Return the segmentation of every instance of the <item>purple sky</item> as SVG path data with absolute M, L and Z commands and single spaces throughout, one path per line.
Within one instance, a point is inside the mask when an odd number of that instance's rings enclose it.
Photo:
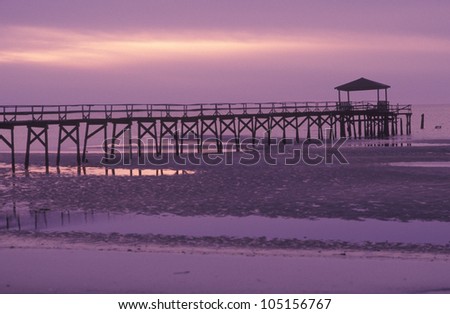
M 229 1 L 140 1 L 106 1 L 92 0 L 88 1 L 46 0 L 36 1 L 0 0 L 0 104 L 34 104 L 126 102 L 145 103 L 175 102 L 180 103 L 202 102 L 304 100 L 336 100 L 334 87 L 362 76 L 391 85 L 390 100 L 396 103 L 450 103 L 450 1 L 443 1 Z M 354 94 L 356 99 L 374 99 L 375 93 Z

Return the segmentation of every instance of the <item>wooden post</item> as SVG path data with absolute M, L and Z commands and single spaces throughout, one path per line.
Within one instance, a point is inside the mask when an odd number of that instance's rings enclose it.
M 348 117 L 347 118 L 347 133 L 349 138 L 353 137 L 352 136 L 352 129 L 351 120 L 350 116 Z
M 282 131 L 283 135 L 282 142 L 284 144 L 286 144 L 286 126 L 287 128 L 286 120 L 287 118 L 283 116 L 282 119 Z
M 116 132 L 117 124 L 115 123 L 113 123 L 112 136 L 111 141 L 110 154 L 109 154 L 113 160 L 116 156 L 115 154 L 115 150 Z
M 77 164 L 79 168 L 81 165 L 80 142 L 79 125 L 77 125 L 76 130 L 76 139 L 77 159 Z M 78 169 L 78 172 L 80 172 L 80 169 Z
M 410 135 L 411 133 L 411 114 L 407 114 L 407 135 Z
M 320 114 L 318 118 L 317 117 L 318 133 L 318 139 L 321 140 L 323 139 L 322 122 L 322 118 Z
M 142 136 L 143 138 L 141 131 L 141 122 L 138 122 L 138 160 L 140 163 L 142 156 Z
M 12 126 L 6 126 L 4 127 L 0 126 L 0 130 L 2 129 L 9 130 L 10 135 L 10 139 L 8 140 L 4 135 L 0 134 L 0 141 L 4 141 L 2 142 L 10 149 L 11 153 L 11 161 L 12 173 L 14 176 L 15 172 L 15 155 L 14 136 L 14 126 L 10 125 Z
M 15 151 L 14 134 L 14 127 L 12 127 L 11 130 L 11 162 L 13 176 L 15 173 Z
M 393 135 L 398 135 L 398 123 L 399 123 L 398 119 L 398 115 L 396 115 L 395 120 L 395 134 Z
M 341 138 L 345 138 L 346 137 L 345 126 L 345 118 L 341 112 L 340 119 L 340 136 Z
M 381 116 L 379 114 L 377 117 L 377 137 L 379 138 L 383 136 L 383 130 L 382 126 L 383 120 Z
M 354 138 L 357 138 L 356 126 L 355 117 L 356 116 L 352 115 L 351 119 L 353 130 L 353 134 Z
M 396 135 L 395 125 L 397 124 L 397 116 L 395 115 L 393 115 L 391 121 L 391 133 L 392 135 Z
M 105 124 L 98 129 L 99 131 L 103 129 L 103 142 L 104 158 L 106 159 L 110 157 L 108 154 L 108 148 L 109 150 L 108 143 L 108 132 L 107 130 L 108 124 L 106 121 Z M 86 151 L 86 146 L 85 149 Z
M 47 127 L 43 130 L 45 130 L 44 135 L 45 139 L 45 143 L 44 147 L 45 151 L 45 159 L 46 173 L 49 173 L 49 162 L 48 145 L 48 136 Z
M 87 160 L 86 159 L 87 145 L 89 133 L 89 123 L 86 123 L 85 135 L 83 148 L 82 161 L 84 164 Z
M 337 123 L 338 121 L 336 117 L 333 119 L 334 130 L 333 135 L 334 133 L 334 138 L 336 138 L 338 133 L 337 132 Z
M 360 140 L 362 136 L 362 128 L 361 119 L 361 115 L 358 115 L 358 136 Z
M 383 136 L 388 137 L 389 135 L 389 117 L 387 113 L 385 113 L 384 122 L 384 129 Z
M 26 170 L 28 170 L 29 166 L 30 155 L 31 137 L 31 128 L 29 125 L 27 128 L 27 135 L 26 150 L 25 161 L 24 165 Z
M 58 140 L 57 155 L 56 164 L 58 168 L 60 164 L 60 160 L 61 146 L 63 141 L 62 140 L 62 125 L 59 125 L 59 131 Z
M 309 114 L 308 113 L 307 120 L 307 138 L 308 140 L 311 139 L 311 121 L 310 123 L 311 119 Z

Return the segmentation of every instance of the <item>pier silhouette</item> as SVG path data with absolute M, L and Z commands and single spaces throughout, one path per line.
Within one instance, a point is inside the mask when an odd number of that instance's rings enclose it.
M 21 127 L 27 129 L 25 168 L 29 166 L 31 144 L 37 143 L 43 148 L 45 157 L 45 165 L 49 167 L 49 155 L 48 130 L 50 125 L 57 125 L 59 129 L 56 165 L 60 165 L 61 145 L 67 141 L 71 141 L 76 145 L 78 166 L 86 159 L 88 142 L 96 134 L 102 133 L 105 156 L 114 151 L 117 140 L 126 132 L 131 130 L 133 125 L 137 125 L 137 152 L 140 157 L 142 153 L 142 139 L 147 136 L 154 140 L 157 152 L 161 153 L 162 139 L 167 136 L 174 138 L 176 155 L 182 153 L 183 144 L 190 134 L 197 140 L 197 150 L 201 153 L 205 134 L 212 134 L 216 140 L 218 153 L 222 151 L 222 139 L 225 134 L 232 134 L 238 149 L 243 132 L 249 132 L 254 139 L 258 135 L 266 135 L 270 141 L 271 134 L 274 129 L 280 129 L 285 139 L 288 129 L 294 130 L 296 141 L 300 140 L 300 127 L 306 128 L 306 134 L 302 135 L 307 139 L 315 137 L 319 139 L 340 137 L 367 138 L 385 137 L 411 132 L 411 105 L 391 105 L 384 101 L 382 108 L 378 102 L 341 102 L 280 102 L 258 103 L 217 103 L 181 105 L 177 104 L 115 104 L 99 105 L 95 104 L 43 106 L 0 106 L 0 139 L 10 151 L 13 171 L 15 163 L 15 151 L 14 130 Z M 84 123 L 84 139 L 80 135 L 80 127 Z M 130 153 L 132 153 L 131 136 L 128 136 Z M 402 116 L 407 123 L 404 131 Z M 108 130 L 111 126 L 113 132 L 108 136 Z M 330 134 L 323 134 L 327 128 Z

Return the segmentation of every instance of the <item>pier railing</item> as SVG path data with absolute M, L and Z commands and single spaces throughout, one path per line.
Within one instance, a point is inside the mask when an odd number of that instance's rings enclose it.
M 268 114 L 273 115 L 285 113 L 337 112 L 342 110 L 342 103 L 330 101 L 322 102 L 269 102 L 247 103 L 209 103 L 187 104 L 87 104 L 65 105 L 34 105 L 18 106 L 6 105 L 0 106 L 0 122 L 39 121 L 57 121 L 72 120 L 87 121 L 93 119 L 119 119 L 142 118 L 187 117 L 210 116 L 241 115 L 249 115 Z M 376 102 L 363 101 L 361 102 L 346 102 L 345 110 L 358 111 L 376 111 L 380 109 Z M 411 113 L 411 105 L 393 105 L 387 104 L 384 110 L 398 114 Z
M 88 140 L 103 134 L 102 145 L 106 160 L 115 155 L 115 146 L 120 137 L 128 134 L 129 157 L 133 156 L 133 149 L 131 133 L 137 130 L 138 155 L 141 159 L 143 155 L 142 142 L 144 138 L 154 139 L 156 152 L 161 155 L 164 137 L 173 137 L 176 155 L 183 154 L 184 140 L 193 135 L 197 142 L 197 151 L 201 154 L 204 144 L 204 137 L 212 135 L 216 142 L 217 152 L 221 154 L 223 146 L 222 140 L 224 135 L 232 135 L 239 151 L 243 134 L 249 133 L 254 144 L 258 133 L 267 138 L 266 143 L 271 143 L 271 133 L 277 129 L 281 131 L 283 140 L 287 138 L 287 129 L 295 131 L 296 142 L 300 143 L 300 132 L 304 132 L 305 138 L 311 139 L 313 128 L 317 131 L 317 138 L 322 141 L 327 135 L 329 139 L 340 137 L 369 138 L 403 134 L 403 117 L 406 123 L 406 135 L 411 134 L 411 105 L 391 105 L 387 102 L 372 101 L 356 102 L 326 102 L 281 102 L 247 103 L 161 104 L 96 104 L 29 106 L 0 106 L 0 143 L 11 151 L 11 161 L 13 173 L 15 168 L 15 152 L 14 131 L 16 127 L 27 128 L 26 152 L 25 157 L 25 170 L 29 166 L 31 152 L 30 148 L 33 143 L 44 147 L 46 169 L 49 168 L 48 134 L 50 126 L 59 127 L 57 156 L 56 163 L 59 167 L 61 156 L 61 146 L 65 141 L 73 142 L 77 149 L 77 165 L 86 162 Z M 80 129 L 85 133 L 84 137 L 80 137 Z

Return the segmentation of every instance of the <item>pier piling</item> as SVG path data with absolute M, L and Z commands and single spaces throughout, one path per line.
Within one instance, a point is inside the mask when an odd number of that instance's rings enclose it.
M 314 136 L 321 140 L 327 137 L 352 137 L 356 139 L 364 138 L 386 137 L 397 134 L 400 126 L 400 134 L 411 135 L 411 105 L 390 106 L 384 102 L 382 107 L 366 102 L 337 102 L 333 106 L 331 102 L 313 103 L 287 102 L 279 103 L 258 103 L 170 105 L 86 105 L 60 106 L 29 106 L 18 109 L 14 107 L 0 107 L 0 144 L 9 150 L 13 173 L 16 170 L 14 132 L 17 128 L 27 128 L 25 166 L 27 170 L 30 164 L 31 146 L 36 143 L 44 150 L 46 171 L 49 167 L 48 152 L 48 130 L 51 125 L 59 128 L 57 147 L 56 166 L 61 164 L 61 146 L 68 141 L 75 144 L 77 152 L 77 166 L 87 162 L 88 145 L 98 133 L 102 134 L 102 148 L 107 159 L 114 155 L 119 137 L 129 134 L 124 147 L 128 148 L 128 154 L 131 160 L 133 153 L 131 131 L 137 123 L 137 145 L 139 160 L 143 157 L 144 140 L 152 139 L 157 153 L 161 154 L 166 147 L 162 140 L 167 137 L 173 138 L 176 155 L 182 154 L 185 141 L 193 136 L 198 152 L 202 152 L 203 141 L 210 134 L 215 141 L 218 153 L 223 152 L 224 135 L 229 134 L 234 138 L 236 150 L 239 150 L 244 133 L 248 133 L 255 145 L 257 134 L 267 138 L 269 145 L 274 132 L 279 132 L 285 141 L 290 131 L 298 144 L 301 140 L 301 135 L 310 140 Z M 108 126 L 112 127 L 111 138 L 108 138 Z M 80 128 L 84 128 L 84 138 L 80 138 Z M 424 128 L 424 114 L 420 126 Z

